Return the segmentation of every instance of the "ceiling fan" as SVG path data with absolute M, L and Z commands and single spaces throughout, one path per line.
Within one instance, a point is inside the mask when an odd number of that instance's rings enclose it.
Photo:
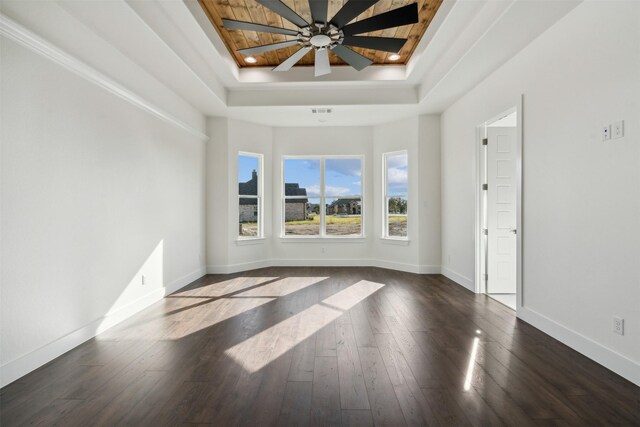
M 331 73 L 328 52 L 330 50 L 347 63 L 359 71 L 372 64 L 371 60 L 346 46 L 351 46 L 397 53 L 408 39 L 384 37 L 358 36 L 359 34 L 411 24 L 418 22 L 418 5 L 414 3 L 359 21 L 349 24 L 355 18 L 369 8 L 376 4 L 379 0 L 348 0 L 331 20 L 327 20 L 328 0 L 308 0 L 313 23 L 308 22 L 280 0 L 255 0 L 260 4 L 297 26 L 298 30 L 289 29 L 229 19 L 223 19 L 224 28 L 231 30 L 245 30 L 294 36 L 296 39 L 271 44 L 238 50 L 241 54 L 250 55 L 300 45 L 301 48 L 275 68 L 274 71 L 288 71 L 312 49 L 315 49 L 315 66 L 314 73 L 315 77 Z

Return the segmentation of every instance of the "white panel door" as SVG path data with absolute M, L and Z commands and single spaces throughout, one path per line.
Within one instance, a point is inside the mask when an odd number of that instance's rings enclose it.
M 487 197 L 487 224 L 488 230 L 487 271 L 488 275 L 487 286 L 487 293 L 516 293 L 516 175 L 516 127 L 488 127 L 487 132 L 488 137 L 487 154 L 487 166 L 488 190 Z

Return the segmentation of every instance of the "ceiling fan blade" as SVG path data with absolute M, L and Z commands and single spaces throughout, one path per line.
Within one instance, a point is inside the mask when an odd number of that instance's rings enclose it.
M 316 50 L 315 55 L 315 59 L 314 76 L 316 77 L 331 73 L 330 65 L 329 60 L 328 51 L 325 47 L 325 49 L 320 49 Z
M 407 39 L 396 38 L 380 37 L 356 36 L 345 36 L 343 42 L 344 45 L 359 47 L 396 53 L 403 47 L 407 40 Z
M 328 0 L 308 0 L 310 8 L 312 18 L 314 22 L 326 22 L 327 20 Z
M 336 27 L 341 28 L 357 17 L 359 15 L 366 10 L 377 3 L 380 0 L 349 0 L 336 14 L 331 20 L 331 23 L 335 25 Z
M 234 20 L 228 19 L 223 19 L 223 24 L 224 28 L 231 30 L 245 30 L 271 33 L 288 35 L 297 36 L 299 31 L 276 27 L 270 26 L 248 22 Z
M 254 47 L 251 48 L 239 49 L 238 52 L 244 55 L 249 55 L 258 54 L 264 52 L 275 50 L 292 46 L 299 44 L 297 40 L 291 40 L 293 41 L 288 41 L 271 44 Z
M 359 71 L 365 68 L 373 63 L 371 60 L 342 45 L 337 45 L 333 47 L 332 51 L 342 59 L 354 68 Z
M 311 46 L 307 46 L 302 48 L 296 52 L 287 59 L 277 66 L 273 71 L 287 71 L 291 68 L 306 54 L 311 50 Z
M 281 1 L 279 0 L 255 0 L 260 4 L 276 13 L 294 24 L 299 27 L 305 27 L 310 24 L 303 18 Z
M 380 14 L 367 19 L 350 24 L 342 28 L 345 36 L 365 33 L 373 31 L 396 27 L 419 22 L 418 9 L 417 2 L 409 5 Z

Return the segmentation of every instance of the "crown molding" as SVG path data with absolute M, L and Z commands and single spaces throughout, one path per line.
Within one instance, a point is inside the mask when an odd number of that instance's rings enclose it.
M 88 65 L 76 58 L 14 21 L 0 12 L 0 35 L 18 43 L 43 57 L 48 59 L 101 88 L 126 101 L 138 108 L 154 116 L 176 128 L 183 130 L 201 140 L 209 140 L 207 135 L 160 108 Z

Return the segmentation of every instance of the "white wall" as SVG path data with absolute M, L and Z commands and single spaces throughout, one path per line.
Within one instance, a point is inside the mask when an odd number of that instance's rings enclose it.
M 270 265 L 372 265 L 424 273 L 438 273 L 440 264 L 440 243 L 439 116 L 423 116 L 414 119 L 373 127 L 272 128 L 228 119 L 214 118 L 209 120 L 209 132 L 212 136 L 207 153 L 208 187 L 208 238 L 207 264 L 210 272 L 216 273 L 238 271 Z M 365 157 L 363 180 L 364 184 L 364 223 L 365 237 L 361 239 L 325 239 L 319 240 L 281 239 L 280 233 L 282 181 L 281 159 L 287 155 L 361 155 Z M 409 238 L 409 244 L 381 243 L 382 221 L 382 152 L 408 149 L 410 153 L 411 192 Z M 264 154 L 265 192 L 265 239 L 254 244 L 237 241 L 237 151 L 246 151 Z
M 109 326 L 164 296 L 166 289 L 173 290 L 202 275 L 204 263 L 204 144 L 194 136 L 168 124 L 27 49 L 3 37 L 1 48 L 2 61 L 1 100 L 2 134 L 1 183 L 1 339 L 2 386 L 79 344 Z M 146 279 L 144 286 L 140 283 L 142 274 Z
M 271 221 L 272 167 L 271 163 L 272 137 L 272 128 L 224 118 L 209 118 L 208 123 L 208 132 L 211 137 L 207 147 L 207 265 L 210 272 L 219 273 L 244 270 L 265 266 L 271 255 L 271 246 L 272 236 Z M 238 227 L 238 184 L 237 177 L 238 155 L 240 151 L 263 154 L 263 176 L 264 182 L 263 207 L 265 214 L 264 239 L 239 241 L 237 233 Z
M 337 264 L 348 265 L 367 264 L 371 256 L 371 243 L 373 239 L 373 202 L 374 196 L 372 176 L 372 157 L 373 139 L 371 127 L 319 127 L 315 128 L 274 128 L 273 161 L 271 166 L 274 172 L 272 185 L 273 189 L 272 202 L 275 208 L 271 216 L 274 233 L 273 246 L 273 258 L 282 264 L 293 265 L 333 265 Z M 325 239 L 318 241 L 285 240 L 280 238 L 282 202 L 281 200 L 283 180 L 281 162 L 284 155 L 365 155 L 363 179 L 364 197 L 363 211 L 365 238 L 351 241 L 342 239 L 336 240 Z
M 271 152 L 272 148 L 272 128 L 235 120 L 229 120 L 229 146 L 228 159 L 230 180 L 228 194 L 229 206 L 231 206 L 228 228 L 232 231 L 229 241 L 229 265 L 243 265 L 247 263 L 255 263 L 259 265 L 271 257 L 271 241 L 269 237 L 273 234 L 270 221 L 264 220 L 263 226 L 265 239 L 259 244 L 241 245 L 237 238 L 238 218 L 238 155 L 240 151 L 263 154 L 263 202 L 264 218 L 269 218 L 272 208 L 271 200 L 272 190 L 271 186 L 273 171 L 271 166 L 272 158 Z
M 640 48 L 640 2 L 588 2 L 583 3 L 442 114 L 442 237 L 443 271 L 474 280 L 475 126 L 517 104 L 520 94 L 524 94 L 523 213 L 523 284 L 524 308 L 519 315 L 554 336 L 635 382 L 640 383 L 640 203 Z M 600 134 L 602 125 L 625 119 L 625 138 L 603 143 Z M 625 336 L 612 334 L 612 314 L 626 318 Z
M 137 64 L 142 58 L 128 57 L 101 36 L 97 28 L 73 15 L 69 11 L 75 9 L 81 9 L 84 5 L 66 1 L 42 1 L 0 0 L 0 11 L 10 18 L 61 50 L 112 79 L 125 88 L 133 90 L 156 108 L 168 112 L 174 117 L 189 126 L 199 129 L 204 129 L 205 119 L 202 114 L 177 94 L 170 90 L 152 74 Z M 148 28 L 142 28 L 142 39 L 135 42 L 144 46 L 147 55 L 156 58 L 166 58 L 165 46 L 160 42 L 153 44 L 149 43 Z M 84 7 L 93 7 L 93 13 L 113 13 L 117 17 L 117 12 L 130 7 L 116 2 L 105 2 L 97 1 Z M 110 24 L 121 29 L 120 34 L 126 34 L 132 31 L 131 21 L 118 21 L 114 18 Z M 183 76 L 176 74 L 173 78 L 178 79 Z
M 206 144 L 206 240 L 207 269 L 213 269 L 220 266 L 227 266 L 229 262 L 229 240 L 232 236 L 233 228 L 229 230 L 228 223 L 230 215 L 228 203 L 228 197 L 229 187 L 233 181 L 229 176 L 228 152 L 229 122 L 224 118 L 207 118 L 207 134 L 211 138 Z
M 423 273 L 440 273 L 440 117 L 436 115 L 426 115 L 374 127 L 374 174 L 373 181 L 378 193 L 374 203 L 375 235 L 373 256 L 381 265 Z M 383 201 L 381 195 L 383 180 L 382 154 L 407 149 L 409 160 L 408 242 L 381 239 L 383 215 Z
M 440 115 L 424 115 L 418 117 L 418 132 L 419 164 L 418 168 L 419 212 L 418 218 L 419 222 L 418 240 L 419 244 L 418 262 L 423 273 L 439 273 L 441 264 L 441 156 Z
M 418 172 L 420 168 L 419 155 L 419 140 L 418 117 L 413 118 L 374 127 L 374 152 L 375 164 L 373 181 L 380 194 L 375 200 L 374 207 L 375 229 L 374 258 L 395 264 L 418 265 L 418 256 L 420 222 L 418 218 L 419 206 L 419 176 Z M 384 153 L 392 152 L 406 150 L 408 154 L 408 169 L 409 177 L 408 200 L 408 241 L 400 241 L 380 239 L 382 234 L 384 201 L 381 196 L 383 181 L 383 168 L 382 157 Z

